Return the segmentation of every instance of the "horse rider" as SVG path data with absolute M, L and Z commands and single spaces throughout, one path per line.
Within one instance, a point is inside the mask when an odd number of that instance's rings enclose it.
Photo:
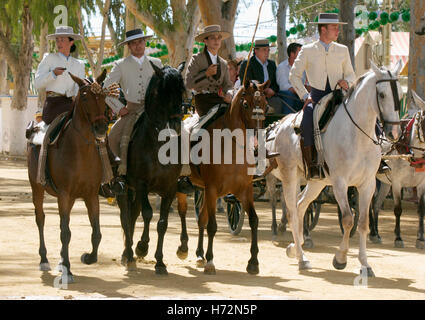
M 31 120 L 28 124 L 26 130 L 26 138 L 29 139 L 31 138 L 32 134 L 38 131 L 39 129 L 40 128 L 35 125 L 39 124 L 42 120 L 42 113 L 41 111 L 37 111 L 34 116 L 34 120 Z
M 195 41 L 200 42 L 204 42 L 205 46 L 204 50 L 193 56 L 188 66 L 185 78 L 185 82 L 187 89 L 193 90 L 196 111 L 200 117 L 206 115 L 211 108 L 219 104 L 230 104 L 232 99 L 232 95 L 230 91 L 233 87 L 228 70 L 228 66 L 226 60 L 220 57 L 218 54 L 222 41 L 230 36 L 230 32 L 221 31 L 221 25 L 211 25 L 205 27 L 203 31 L 195 37 Z
M 270 79 L 271 85 L 264 91 L 268 103 L 273 110 L 274 113 L 282 113 L 283 103 L 277 95 L 279 87 L 276 81 L 276 65 L 274 61 L 269 59 L 270 48 L 269 39 L 260 39 L 255 41 L 254 48 L 254 55 L 250 59 L 248 69 L 246 73 L 246 77 L 244 78 L 247 62 L 246 60 L 241 64 L 239 76 L 242 82 L 245 79 L 258 81 L 259 83 L 263 83 Z
M 314 24 L 318 24 L 319 40 L 307 45 L 304 45 L 298 55 L 290 71 L 289 79 L 300 98 L 304 101 L 303 111 L 303 118 L 301 124 L 301 147 L 305 162 L 308 168 L 307 179 L 320 179 L 320 169 L 316 162 L 317 158 L 314 148 L 313 127 L 313 110 L 316 104 L 326 95 L 332 92 L 336 85 L 347 91 L 354 82 L 356 77 L 352 65 L 348 48 L 344 45 L 336 43 L 339 32 L 339 26 L 347 23 L 339 22 L 338 15 L 334 13 L 320 13 L 318 19 Z M 304 86 L 303 76 L 304 71 L 306 73 L 311 89 L 310 94 Z
M 135 29 L 126 32 L 126 39 L 117 46 L 127 44 L 130 54 L 129 56 L 118 61 L 114 66 L 104 82 L 104 87 L 117 83 L 119 84 L 127 102 L 126 106 L 117 107 L 116 104 L 110 106 L 120 117 L 112 127 L 108 137 L 108 144 L 114 156 L 119 158 L 110 159 L 115 176 L 111 184 L 113 192 L 117 194 L 123 193 L 125 189 L 125 177 L 127 170 L 127 152 L 133 127 L 136 121 L 144 111 L 144 103 L 146 91 L 154 72 L 150 62 L 161 68 L 163 67 L 160 59 L 147 56 L 145 53 L 146 43 L 146 39 L 151 38 L 153 35 L 145 35 L 141 29 Z
M 75 40 L 81 40 L 81 35 L 73 33 L 73 27 L 65 26 L 58 26 L 54 34 L 47 35 L 47 40 L 56 40 L 57 53 L 49 53 L 44 56 L 38 67 L 35 77 L 35 86 L 37 90 L 46 89 L 46 99 L 43 108 L 42 115 L 42 119 L 48 126 L 56 117 L 64 112 L 72 110 L 73 97 L 77 95 L 79 89 L 77 85 L 70 76 L 68 72 L 80 78 L 85 78 L 85 66 L 83 61 L 74 58 L 70 54 L 76 50 Z

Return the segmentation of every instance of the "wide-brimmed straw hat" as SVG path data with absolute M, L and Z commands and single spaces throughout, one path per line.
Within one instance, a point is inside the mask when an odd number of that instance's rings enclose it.
M 47 40 L 55 40 L 57 36 L 58 37 L 61 36 L 70 37 L 74 39 L 75 40 L 81 40 L 82 38 L 82 36 L 73 32 L 73 28 L 68 26 L 57 26 L 54 34 L 51 34 L 46 36 Z
M 153 35 L 145 35 L 143 31 L 144 30 L 137 28 L 139 29 L 135 29 L 127 31 L 125 35 L 126 37 L 126 39 L 122 42 L 117 45 L 120 46 L 133 40 L 140 39 L 138 38 L 143 38 L 145 39 L 153 37 Z
M 223 40 L 228 38 L 232 35 L 229 32 L 225 31 L 221 31 L 221 26 L 219 25 L 208 25 L 210 26 L 206 26 L 203 31 L 198 34 L 195 38 L 195 41 L 200 42 L 201 42 L 210 35 L 217 34 L 221 35 Z
M 310 24 L 337 24 L 344 25 L 348 23 L 344 22 L 341 22 L 340 23 L 338 14 L 334 13 L 319 13 L 318 20 L 317 22 L 310 22 Z

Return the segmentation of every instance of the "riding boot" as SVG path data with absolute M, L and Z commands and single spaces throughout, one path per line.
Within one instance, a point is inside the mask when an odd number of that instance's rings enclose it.
M 380 165 L 378 171 L 379 174 L 388 174 L 391 170 L 389 166 L 388 166 L 384 160 L 381 160 Z
M 189 177 L 187 176 L 183 176 L 179 178 L 177 182 L 177 192 L 187 194 L 191 194 L 195 192 L 195 188 L 192 183 Z
M 120 164 L 120 158 L 115 156 L 111 150 L 108 143 L 106 147 L 108 154 L 109 159 L 114 177 L 109 183 L 102 184 L 99 194 L 107 198 L 112 198 L 118 195 L 125 194 L 126 190 L 126 180 L 124 176 L 119 176 L 117 171 Z
M 302 146 L 302 152 L 305 163 L 307 168 L 306 167 L 307 171 L 306 179 L 309 180 L 319 180 L 321 179 L 320 174 L 320 167 L 316 164 L 314 160 L 313 155 L 314 149 L 313 151 L 313 146 Z

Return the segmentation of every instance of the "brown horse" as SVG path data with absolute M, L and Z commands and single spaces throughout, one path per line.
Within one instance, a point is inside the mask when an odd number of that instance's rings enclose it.
M 236 161 L 236 150 L 241 147 L 232 138 L 232 159 L 231 164 L 213 164 L 213 160 L 206 164 L 200 164 L 197 168 L 191 165 L 191 179 L 193 184 L 204 189 L 204 200 L 199 215 L 198 223 L 199 231 L 197 254 L 198 266 L 204 265 L 204 273 L 215 274 L 215 267 L 213 263 L 213 240 L 217 229 L 216 216 L 216 201 L 218 197 L 226 195 L 230 193 L 236 196 L 249 216 L 249 222 L 251 230 L 251 257 L 248 263 L 247 272 L 251 274 L 257 274 L 259 270 L 257 257 L 258 253 L 257 235 L 258 219 L 254 206 L 252 179 L 254 175 L 248 174 L 248 168 L 255 166 L 248 164 L 246 157 L 247 141 L 246 130 L 264 126 L 262 121 L 257 122 L 254 115 L 256 107 L 260 108 L 264 114 L 267 106 L 264 91 L 269 85 L 271 81 L 258 85 L 247 81 L 234 97 L 231 105 L 223 116 L 207 127 L 210 139 L 210 148 L 211 161 L 213 157 L 213 129 L 228 129 L 232 132 L 237 129 L 242 129 L 244 136 L 244 143 L 242 147 L 244 151 L 244 162 L 239 164 Z M 178 250 L 177 255 L 181 258 L 187 257 L 187 236 L 185 219 L 187 207 L 186 194 L 178 193 L 178 209 L 182 224 L 181 245 Z M 206 254 L 207 263 L 205 265 L 203 245 L 204 228 L 207 228 L 208 238 L 208 248 Z M 224 144 L 222 139 L 221 144 L 221 150 L 224 150 Z M 222 153 L 219 157 L 223 160 L 226 155 Z
M 97 254 L 101 236 L 99 221 L 99 203 L 98 194 L 102 177 L 101 161 L 97 147 L 97 141 L 106 138 L 108 123 L 105 113 L 106 108 L 104 94 L 93 91 L 93 86 L 101 83 L 106 75 L 106 70 L 92 83 L 69 74 L 79 86 L 79 91 L 74 102 L 71 122 L 63 132 L 56 145 L 48 148 L 46 166 L 54 187 L 48 183 L 44 186 L 36 182 L 40 146 L 28 145 L 27 155 L 29 179 L 31 186 L 34 206 L 40 241 L 39 253 L 41 258 L 40 271 L 50 271 L 44 239 L 44 227 L 45 215 L 43 209 L 44 191 L 58 198 L 58 206 L 60 218 L 60 236 L 62 245 L 59 269 L 62 273 L 62 283 L 73 283 L 73 278 L 70 268 L 68 250 L 71 234 L 69 226 L 70 218 L 70 212 L 76 199 L 82 197 L 85 203 L 92 228 L 91 242 L 93 247 L 91 254 L 82 254 L 81 261 L 86 264 L 91 264 L 97 262 Z

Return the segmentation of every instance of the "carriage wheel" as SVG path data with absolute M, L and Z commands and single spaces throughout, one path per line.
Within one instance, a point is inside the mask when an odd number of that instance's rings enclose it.
M 358 194 L 356 187 L 349 187 L 348 192 L 348 199 L 350 207 L 354 213 L 354 223 L 352 228 L 350 232 L 350 237 L 352 237 L 355 233 L 357 228 L 359 216 Z M 344 234 L 344 230 L 342 224 L 342 214 L 340 209 L 338 205 L 338 217 L 340 228 L 342 232 L 342 234 Z
M 199 213 L 202 206 L 202 205 L 204 198 L 204 191 L 202 190 L 196 189 L 194 195 L 195 209 L 196 221 L 198 221 L 199 217 Z
M 243 210 L 239 201 L 234 201 L 236 202 L 228 202 L 227 205 L 227 221 L 229 226 L 230 232 L 233 235 L 238 235 L 241 231 L 243 226 L 244 220 L 244 215 L 245 217 L 244 210 Z

